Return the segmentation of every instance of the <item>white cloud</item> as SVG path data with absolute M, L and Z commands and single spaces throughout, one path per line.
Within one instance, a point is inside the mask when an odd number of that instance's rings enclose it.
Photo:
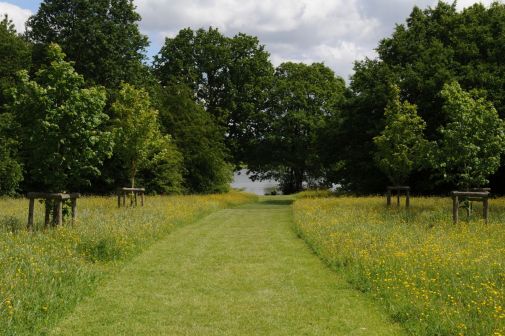
M 25 31 L 25 24 L 28 18 L 32 15 L 31 11 L 6 2 L 0 2 L 0 14 L 3 18 L 4 13 L 5 15 L 6 13 L 13 22 L 15 26 L 17 31 L 21 33 Z

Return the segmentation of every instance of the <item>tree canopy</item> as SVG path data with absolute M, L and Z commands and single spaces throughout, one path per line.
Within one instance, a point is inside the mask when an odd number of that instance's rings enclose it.
M 88 184 L 91 177 L 100 174 L 100 167 L 104 159 L 112 153 L 112 134 L 99 128 L 108 120 L 108 116 L 103 112 L 106 100 L 105 90 L 101 87 L 84 88 L 84 78 L 75 71 L 70 63 L 64 60 L 65 55 L 57 44 L 50 44 L 48 51 L 50 64 L 43 66 L 31 80 L 26 70 L 19 71 L 19 84 L 12 90 L 12 104 L 7 107 L 14 115 L 19 125 L 18 134 L 21 141 L 21 156 L 26 170 L 29 185 L 54 192 L 60 192 Z
M 38 12 L 29 19 L 27 25 L 27 35 L 33 43 L 45 45 L 52 43 L 58 43 L 66 54 L 75 64 L 76 71 L 84 76 L 86 80 L 94 84 L 99 84 L 109 88 L 117 88 L 122 81 L 133 83 L 141 82 L 145 72 L 142 65 L 145 50 L 148 45 L 148 38 L 139 32 L 138 23 L 142 17 L 135 11 L 135 6 L 133 0 L 102 0 L 98 1 L 80 0 L 44 0 L 41 4 Z

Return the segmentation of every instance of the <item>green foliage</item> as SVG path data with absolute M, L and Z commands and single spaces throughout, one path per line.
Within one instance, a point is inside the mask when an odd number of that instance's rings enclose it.
M 27 34 L 31 41 L 37 44 L 46 45 L 50 43 L 59 43 L 70 59 L 74 61 L 76 70 L 84 76 L 87 81 L 102 85 L 108 88 L 117 88 L 122 81 L 137 83 L 142 81 L 146 73 L 142 64 L 144 57 L 143 53 L 148 45 L 147 37 L 139 32 L 138 22 L 142 19 L 139 14 L 135 12 L 135 6 L 132 0 L 102 0 L 98 1 L 80 0 L 43 0 L 37 13 L 29 19 L 27 25 L 28 29 Z
M 284 63 L 277 68 L 270 97 L 270 105 L 264 116 L 266 123 L 258 131 L 256 152 L 249 158 L 248 169 L 256 173 L 259 178 L 274 178 L 280 180 L 284 193 L 293 193 L 301 190 L 303 181 L 311 179 L 317 180 L 323 175 L 319 147 L 319 138 L 321 131 L 325 129 L 328 120 L 337 113 L 344 100 L 345 86 L 343 79 L 335 76 L 332 70 L 320 63 L 310 65 L 290 63 Z
M 183 154 L 183 164 L 184 190 L 189 193 L 208 193 L 228 191 L 232 176 L 231 166 L 226 161 L 227 153 L 220 130 L 216 125 L 211 115 L 202 107 L 194 102 L 192 92 L 188 87 L 182 84 L 172 84 L 162 90 L 160 108 L 160 119 L 165 132 L 172 134 L 178 147 Z
M 423 132 L 427 124 L 417 114 L 416 106 L 406 101 L 400 102 L 399 88 L 396 86 L 392 86 L 390 99 L 384 113 L 386 126 L 382 133 L 373 139 L 377 147 L 377 152 L 375 158 L 378 165 L 394 185 L 400 185 L 406 181 L 412 171 L 421 166 L 427 147 L 427 143 L 423 136 Z
M 71 64 L 64 60 L 65 55 L 57 44 L 51 44 L 47 50 L 51 63 L 42 67 L 31 81 L 26 71 L 19 72 L 19 84 L 12 91 L 12 103 L 8 108 L 16 118 L 20 126 L 18 133 L 21 140 L 22 149 L 20 153 L 27 173 L 26 179 L 31 187 L 37 187 L 49 191 L 59 192 L 89 184 L 89 178 L 100 174 L 100 167 L 104 158 L 111 154 L 111 134 L 100 129 L 109 118 L 103 112 L 106 100 L 105 91 L 102 87 L 83 88 L 84 78 L 75 72 Z
M 163 85 L 180 84 L 188 86 L 193 92 L 196 102 L 204 106 L 205 110 L 213 116 L 215 124 L 221 128 L 221 136 L 226 138 L 226 144 L 232 155 L 235 162 L 247 161 L 251 140 L 257 135 L 251 126 L 264 108 L 266 103 L 273 73 L 273 68 L 269 60 L 269 55 L 259 43 L 258 38 L 243 34 L 239 34 L 231 38 L 223 36 L 217 29 L 211 28 L 207 30 L 201 29 L 194 31 L 188 28 L 180 31 L 176 37 L 166 39 L 165 44 L 155 59 L 154 65 L 155 73 Z
M 168 135 L 161 135 L 158 120 L 158 111 L 152 106 L 149 95 L 144 89 L 138 89 L 129 84 L 123 83 L 115 101 L 112 106 L 112 111 L 114 115 L 115 135 L 115 147 L 114 152 L 126 169 L 128 177 L 131 183 L 131 187 L 135 187 L 135 179 L 138 172 L 142 170 L 151 175 L 155 180 L 150 181 L 151 186 L 156 186 L 156 191 L 167 192 L 180 192 L 181 177 L 180 170 L 181 155 Z
M 19 36 L 17 35 L 12 22 L 7 16 L 5 16 L 0 22 L 0 114 L 3 110 L 4 104 L 8 101 L 4 91 L 6 90 L 14 85 L 16 77 L 16 73 L 21 70 L 29 68 L 31 63 L 31 46 Z
M 437 147 L 434 158 L 434 166 L 440 173 L 445 181 L 451 182 L 461 188 L 482 187 L 488 183 L 488 177 L 496 171 L 500 165 L 500 155 L 504 152 L 505 132 L 504 125 L 492 103 L 488 102 L 483 98 L 476 98 L 463 90 L 456 81 L 445 85 L 440 95 L 444 100 L 443 111 L 449 123 L 439 128 L 440 138 L 437 142 Z
M 445 83 L 457 80 L 466 91 L 476 88 L 484 90 L 487 98 L 496 108 L 500 116 L 505 116 L 505 66 L 503 59 L 505 40 L 505 5 L 497 2 L 486 8 L 480 4 L 476 4 L 458 13 L 454 4 L 439 2 L 435 6 L 424 9 L 414 8 L 404 24 L 397 25 L 392 36 L 385 38 L 378 45 L 378 59 L 361 61 L 356 64 L 351 86 L 354 96 L 351 100 L 352 104 L 346 112 L 341 145 L 342 150 L 339 156 L 345 159 L 346 165 L 341 177 L 343 183 L 361 191 L 374 192 L 382 189 L 383 182 L 370 164 L 374 150 L 373 139 L 383 129 L 382 112 L 387 104 L 387 83 L 399 83 L 403 98 L 417 106 L 418 113 L 426 123 L 425 135 L 432 141 L 439 137 L 438 128 L 447 122 L 445 113 L 441 113 L 444 101 L 439 94 Z M 413 182 L 415 189 L 434 192 L 434 184 L 430 177 L 432 173 L 429 169 L 417 173 Z M 495 180 L 503 180 L 503 173 Z
M 18 147 L 19 145 L 11 131 L 14 127 L 13 126 L 14 122 L 12 114 L 8 113 L 0 113 L 0 195 L 11 195 L 15 193 L 18 188 L 19 184 L 23 179 L 22 171 L 22 167 L 18 159 L 17 154 Z

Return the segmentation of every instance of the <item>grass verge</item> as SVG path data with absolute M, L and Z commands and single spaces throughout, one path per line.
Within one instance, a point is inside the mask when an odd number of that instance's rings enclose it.
M 54 323 L 67 313 L 83 298 L 91 294 L 102 279 L 116 270 L 128 260 L 172 231 L 176 226 L 192 222 L 209 213 L 223 208 L 255 201 L 256 196 L 235 192 L 219 195 L 196 196 L 150 197 L 146 199 L 146 206 L 142 208 L 117 209 L 115 198 L 93 197 L 78 200 L 78 222 L 73 226 L 66 226 L 51 230 L 29 233 L 24 228 L 27 216 L 28 201 L 19 199 L 0 199 L 0 335 L 45 335 Z M 37 224 L 40 228 L 43 215 L 42 205 L 37 204 L 36 212 Z
M 452 224 L 452 204 L 450 198 L 413 198 L 410 210 L 386 207 L 384 198 L 375 197 L 363 198 L 339 197 L 341 198 L 299 199 L 294 203 L 294 218 L 297 231 L 322 259 L 343 273 L 349 282 L 362 291 L 368 293 L 385 306 L 394 320 L 402 324 L 411 335 L 505 335 L 505 199 L 490 201 L 490 222 L 487 226 L 479 219 Z M 482 210 L 476 206 L 474 210 L 478 219 Z

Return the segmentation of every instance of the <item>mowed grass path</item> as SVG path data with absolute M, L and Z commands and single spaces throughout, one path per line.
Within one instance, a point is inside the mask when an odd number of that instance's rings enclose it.
M 98 290 L 94 296 L 87 299 L 53 331 L 54 335 L 347 335 L 402 335 L 401 329 L 386 320 L 385 314 L 324 265 L 295 234 L 292 227 L 290 199 L 278 197 L 265 197 L 258 203 L 217 212 L 194 224 L 180 228 L 127 265 L 120 273 Z

